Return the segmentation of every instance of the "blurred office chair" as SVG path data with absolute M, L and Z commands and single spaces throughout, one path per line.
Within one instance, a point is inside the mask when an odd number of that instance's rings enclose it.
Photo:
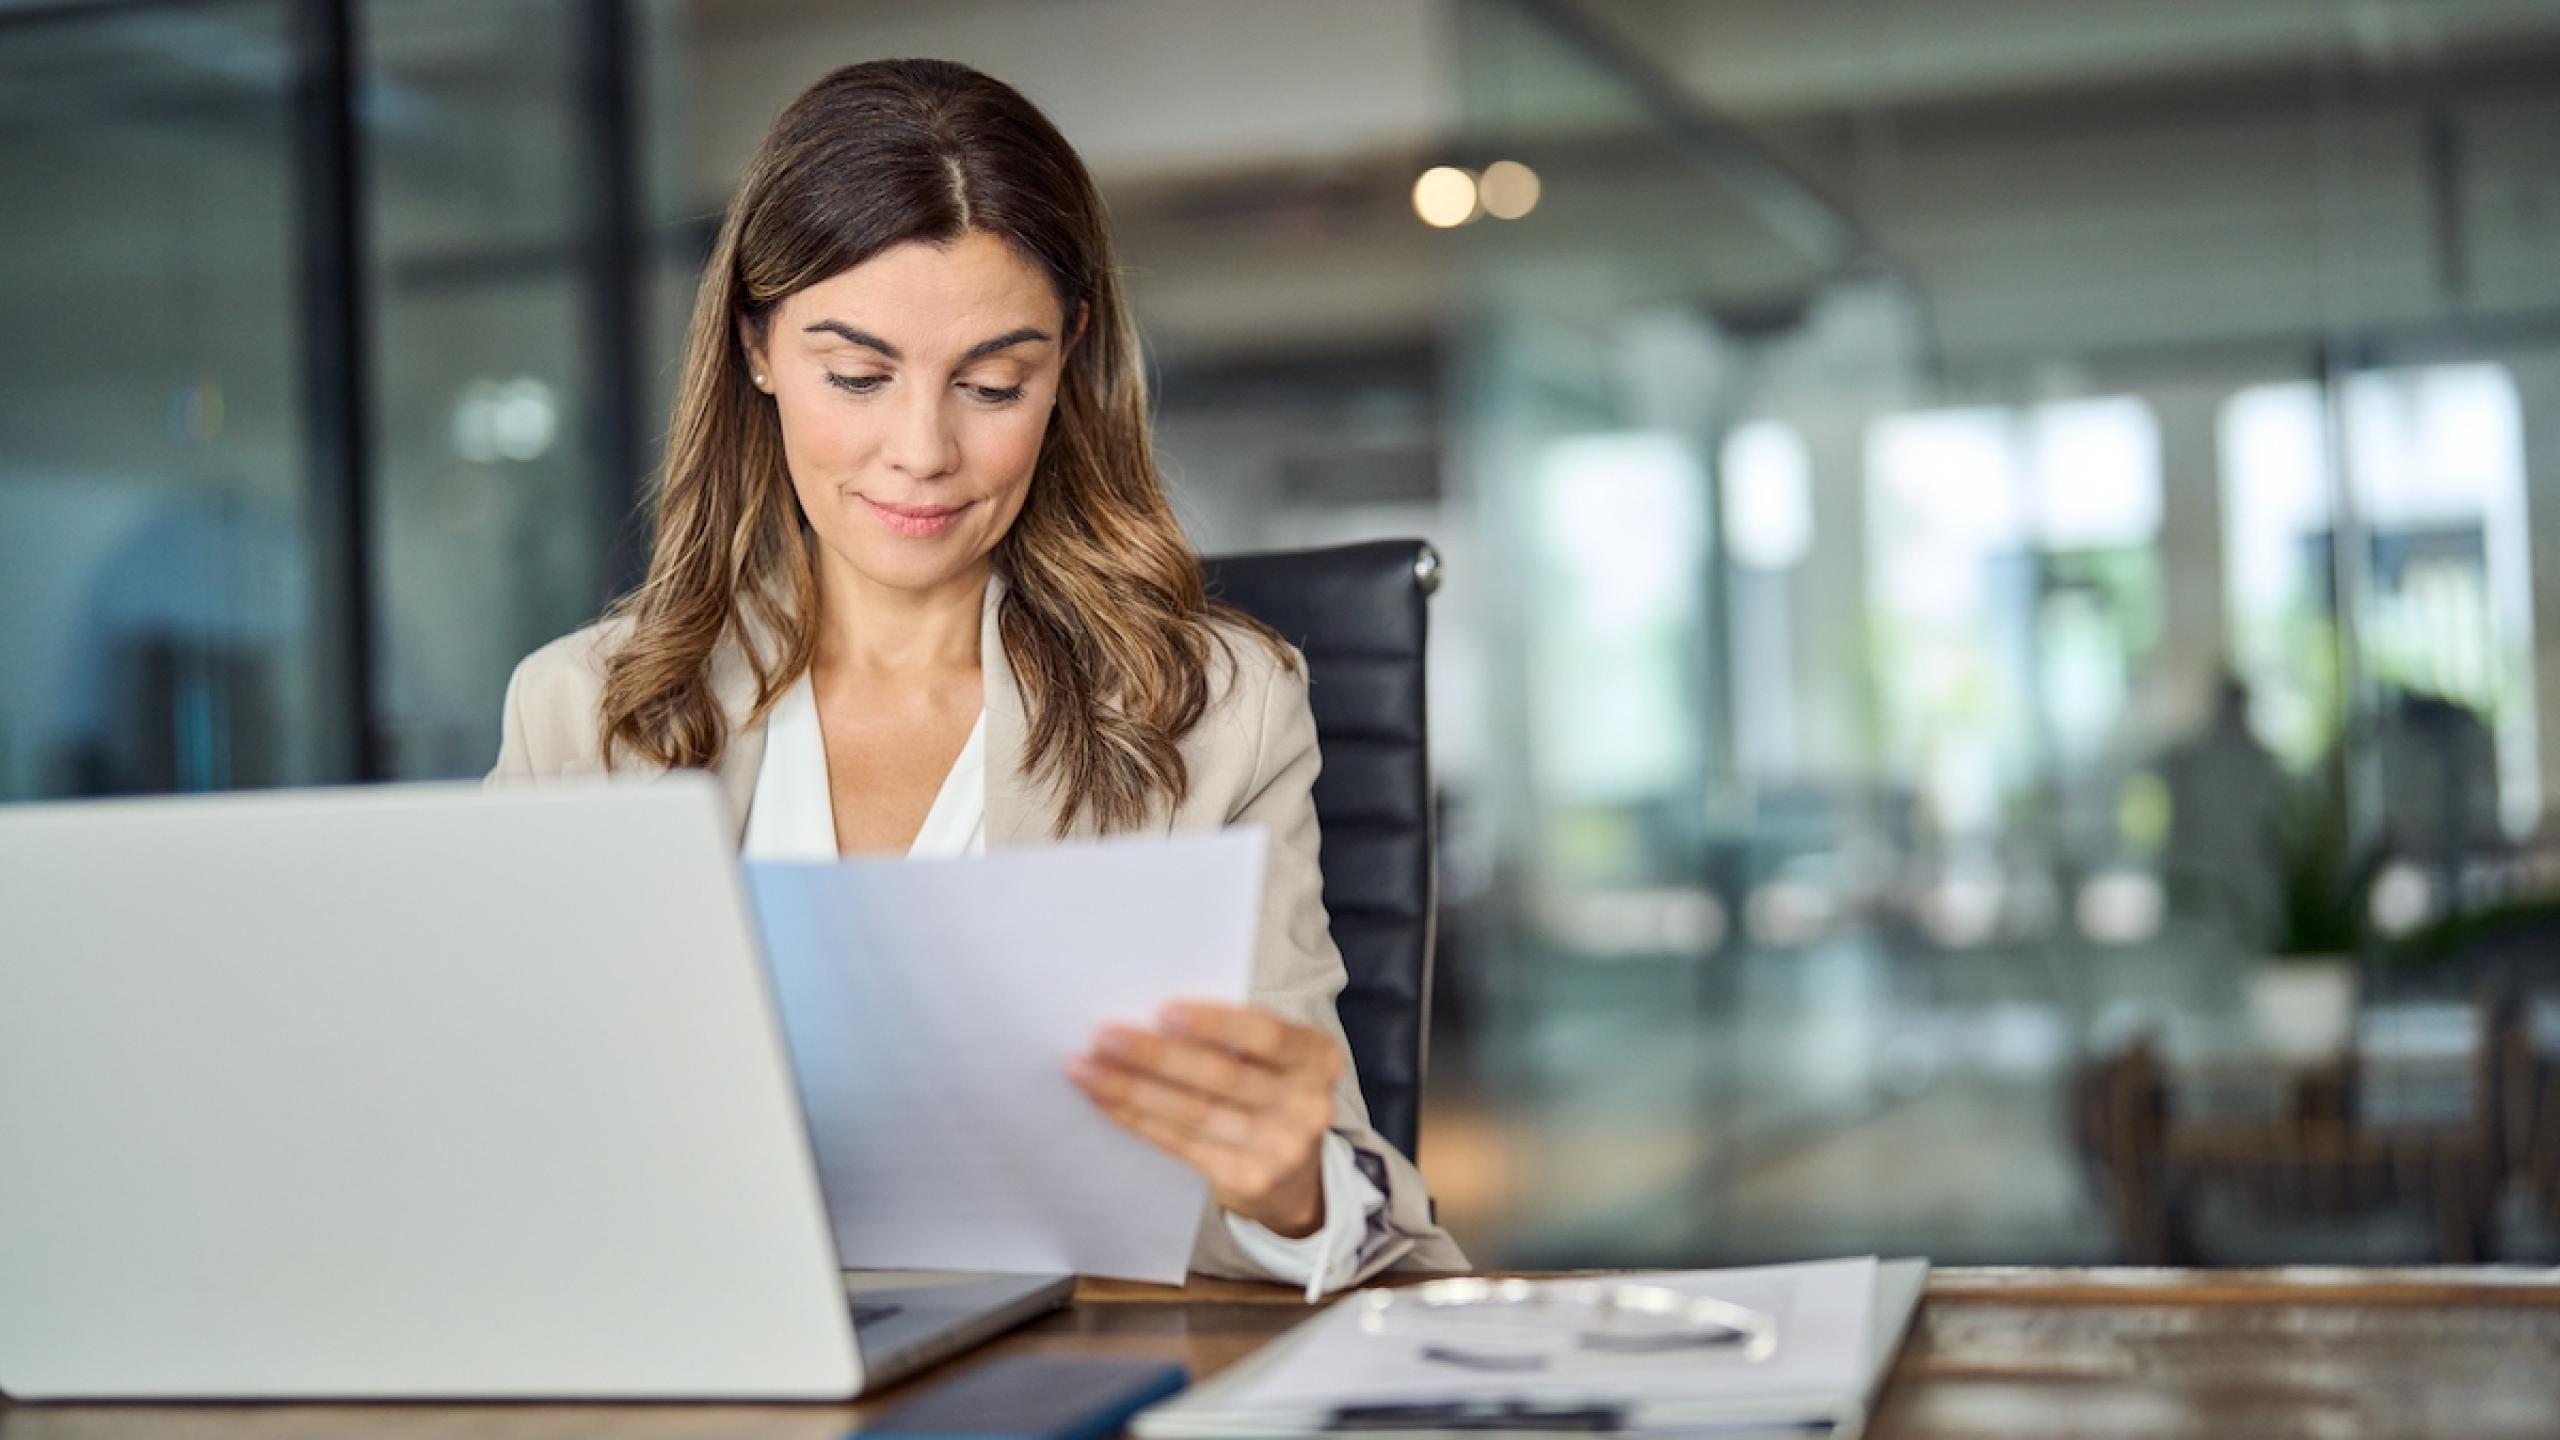
M 1427 543 L 1405 539 L 1294 552 L 1205 558 L 1209 594 L 1266 622 L 1306 654 L 1322 767 L 1313 795 L 1320 826 L 1324 900 L 1349 977 L 1337 1007 L 1373 1125 L 1410 1158 L 1416 1155 L 1420 1091 L 1426 1064 L 1436 892 L 1434 817 L 1425 720 L 1424 665 L 1428 599 L 1437 587 L 1440 559 Z

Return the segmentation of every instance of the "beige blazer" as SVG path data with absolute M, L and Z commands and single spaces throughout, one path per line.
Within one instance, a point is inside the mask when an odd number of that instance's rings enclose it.
M 1322 899 L 1312 786 L 1320 765 L 1304 664 L 1286 671 L 1261 640 L 1238 631 L 1213 650 L 1212 704 L 1180 747 L 1189 771 L 1189 792 L 1179 806 L 1155 817 L 1140 833 L 1167 834 L 1258 823 L 1269 831 L 1270 855 L 1252 977 L 1251 1003 L 1343 1039 L 1334 1001 L 1347 980 Z M 556 640 L 521 661 L 507 687 L 501 749 L 490 783 L 535 782 L 603 773 L 597 738 L 604 659 L 627 636 L 629 621 L 609 621 Z M 1022 702 L 996 626 L 1003 581 L 988 585 L 981 639 L 987 773 L 985 832 L 990 849 L 1048 843 L 1062 807 L 1052 789 L 1022 770 L 1027 728 Z M 1362 1274 L 1389 1267 L 1457 1271 L 1469 1268 L 1463 1253 L 1434 1221 L 1423 1182 L 1413 1166 L 1371 1128 L 1355 1076 L 1347 1071 L 1336 1095 L 1334 1127 L 1357 1149 L 1383 1161 L 1391 1225 L 1413 1244 L 1383 1247 Z M 713 686 L 730 722 L 730 741 L 715 770 L 741 839 L 765 745 L 764 727 L 743 725 L 756 689 L 742 650 L 725 641 L 711 662 Z M 1263 1269 L 1236 1243 L 1213 1206 L 1198 1229 L 1191 1268 L 1216 1277 L 1264 1278 Z M 1070 837 L 1092 837 L 1091 821 L 1080 819 Z

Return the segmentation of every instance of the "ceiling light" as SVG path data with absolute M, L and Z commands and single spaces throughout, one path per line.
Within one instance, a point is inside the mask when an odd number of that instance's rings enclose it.
M 1541 193 L 1541 183 L 1536 173 L 1526 165 L 1517 161 L 1500 160 L 1487 167 L 1480 182 L 1480 200 L 1485 211 L 1498 219 L 1515 220 L 1528 215 L 1537 204 Z
M 1424 222 L 1437 228 L 1453 228 L 1472 221 L 1479 214 L 1476 176 L 1467 170 L 1452 166 L 1437 166 L 1425 171 L 1416 181 L 1412 193 L 1412 203 L 1417 214 Z

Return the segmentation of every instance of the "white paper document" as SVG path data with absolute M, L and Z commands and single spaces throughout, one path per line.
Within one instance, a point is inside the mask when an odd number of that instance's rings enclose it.
M 1161 1005 L 1178 997 L 1242 1003 L 1247 999 L 1264 869 L 1264 833 L 1248 827 L 1210 835 L 1049 847 L 957 860 L 854 859 L 832 863 L 753 863 L 746 866 L 841 1260 L 847 1267 L 1087 1274 L 1178 1284 L 1184 1277 L 1207 1192 L 1198 1174 L 1112 1124 L 1066 1079 L 1065 1066 L 1108 1020 L 1149 1027 Z
M 1360 1298 L 1345 1299 L 1234 1369 L 1135 1420 L 1133 1431 L 1150 1440 L 1205 1440 L 1376 1428 L 1410 1432 L 1537 1432 L 1561 1427 L 1642 1434 L 1855 1436 L 1917 1306 L 1926 1264 L 1860 1258 L 1797 1265 L 1596 1277 L 1600 1286 L 1654 1287 L 1743 1305 L 1774 1323 L 1774 1346 L 1756 1357 L 1744 1349 L 1642 1351 L 1574 1343 L 1570 1331 L 1547 1337 L 1556 1343 L 1526 1346 L 1528 1335 L 1491 1328 L 1484 1343 L 1455 1343 L 1444 1333 L 1364 1329 Z M 1540 1312 L 1520 1319 L 1526 1325 L 1570 1325 L 1566 1316 Z

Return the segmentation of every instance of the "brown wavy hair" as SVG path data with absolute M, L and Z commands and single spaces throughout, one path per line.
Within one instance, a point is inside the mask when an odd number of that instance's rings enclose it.
M 1085 308 L 1023 509 L 991 557 L 1007 584 L 998 624 L 1025 701 L 1029 728 L 1026 766 L 1061 794 L 1060 834 L 1086 813 L 1104 830 L 1129 828 L 1185 795 L 1188 779 L 1177 743 L 1206 713 L 1216 621 L 1245 626 L 1288 658 L 1278 635 L 1206 596 L 1201 567 L 1166 500 L 1152 450 L 1145 379 L 1099 196 L 1081 160 L 1039 109 L 1011 87 L 955 62 L 899 59 L 848 66 L 819 81 L 782 112 L 746 171 L 699 287 L 656 505 L 656 538 L 646 581 L 612 609 L 632 626 L 607 663 L 599 726 L 608 766 L 619 751 L 664 767 L 710 767 L 724 754 L 729 729 L 710 682 L 713 652 L 725 640 L 740 646 L 757 682 L 752 725 L 808 667 L 816 646 L 818 594 L 805 523 L 787 472 L 777 412 L 748 376 L 740 324 L 759 332 L 783 299 L 904 242 L 944 245 L 976 232 L 1007 241 L 1051 278 L 1068 324 Z

